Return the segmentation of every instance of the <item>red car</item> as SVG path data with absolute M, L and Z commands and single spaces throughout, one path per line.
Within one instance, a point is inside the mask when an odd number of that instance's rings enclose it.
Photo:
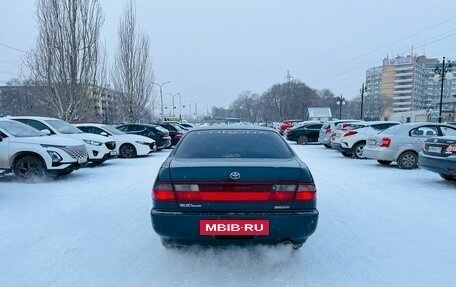
M 283 135 L 285 130 L 294 126 L 296 123 L 303 122 L 303 120 L 286 120 L 280 125 L 279 129 L 279 133 L 282 135 Z

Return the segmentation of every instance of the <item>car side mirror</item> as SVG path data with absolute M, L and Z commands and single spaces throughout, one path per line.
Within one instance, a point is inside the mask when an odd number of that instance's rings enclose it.
M 44 129 L 40 131 L 42 132 L 42 133 L 46 135 L 51 135 L 51 131 L 47 129 Z
M 105 136 L 107 137 L 108 135 L 108 133 L 107 133 L 103 131 L 103 132 L 100 133 L 100 135 Z

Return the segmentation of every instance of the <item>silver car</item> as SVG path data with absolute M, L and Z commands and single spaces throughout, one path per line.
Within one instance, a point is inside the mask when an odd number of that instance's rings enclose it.
M 393 126 L 375 135 L 368 138 L 367 143 L 363 150 L 363 156 L 368 158 L 375 159 L 382 165 L 388 165 L 396 161 L 398 166 L 403 169 L 412 169 L 417 167 L 418 161 L 418 154 L 423 148 L 425 140 L 429 138 L 448 135 L 454 135 L 456 132 L 456 127 L 450 125 L 444 124 L 425 122 L 419 123 L 409 123 Z

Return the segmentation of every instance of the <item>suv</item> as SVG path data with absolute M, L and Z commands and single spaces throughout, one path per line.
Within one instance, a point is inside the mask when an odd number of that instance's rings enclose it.
M 303 122 L 303 120 L 286 120 L 282 122 L 279 127 L 279 133 L 282 135 L 284 135 L 285 130 L 294 126 L 298 123 Z
M 355 122 L 359 122 L 359 120 L 331 120 L 333 121 L 328 121 L 324 123 L 320 130 L 318 140 L 318 142 L 323 144 L 326 148 L 331 148 L 331 138 L 332 134 L 335 130 L 337 125 L 339 124 Z
M 367 138 L 395 125 L 401 124 L 401 122 L 387 121 L 373 121 L 371 122 L 358 122 L 350 124 L 350 129 L 340 131 L 340 142 L 336 144 L 336 149 L 340 151 L 344 156 L 349 157 L 353 156 L 358 159 L 362 159 L 367 158 L 363 154 L 363 149 L 366 144 Z
M 38 179 L 48 175 L 66 175 L 79 168 L 87 163 L 88 155 L 83 142 L 78 140 L 60 136 L 49 137 L 45 134 L 25 124 L 7 119 L 0 119 L 0 169 L 3 173 L 12 172 L 17 176 L 23 179 Z
M 309 142 L 317 142 L 318 138 L 319 132 L 323 124 L 324 123 L 316 122 L 311 122 L 307 123 L 304 123 L 288 129 L 286 133 L 286 139 L 291 141 L 295 141 L 299 144 L 306 144 Z
M 51 135 L 58 135 L 81 140 L 84 142 L 89 156 L 88 160 L 94 164 L 100 164 L 106 160 L 117 156 L 116 146 L 116 142 L 110 139 L 105 137 L 84 132 L 65 121 L 56 118 L 21 116 L 17 116 L 13 117 L 10 117 L 10 119 L 24 123 L 38 130 L 43 131 Z
M 171 138 L 171 145 L 173 146 L 177 144 L 182 137 L 183 136 L 183 132 L 182 129 L 175 127 L 172 123 L 168 122 L 161 122 L 156 125 L 158 125 L 165 129 L 169 131 L 169 135 Z

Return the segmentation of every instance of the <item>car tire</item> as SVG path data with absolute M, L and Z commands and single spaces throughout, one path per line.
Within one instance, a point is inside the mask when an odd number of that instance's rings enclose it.
M 125 158 L 133 158 L 137 155 L 135 147 L 132 144 L 126 143 L 122 145 L 121 145 L 119 149 L 119 153 L 120 157 Z
M 302 135 L 297 139 L 297 143 L 301 145 L 304 145 L 308 143 L 308 138 L 306 136 Z
M 295 250 L 296 250 L 300 249 L 303 245 L 303 243 L 293 243 L 292 245 L 292 249 Z
M 345 151 L 341 152 L 344 157 L 352 157 L 353 155 L 353 154 L 349 152 L 343 152 Z
M 42 159 L 37 156 L 33 155 L 26 155 L 16 159 L 13 168 L 14 174 L 24 180 L 34 180 L 38 179 L 38 180 L 42 179 L 46 177 L 47 173 L 45 166 Z
M 353 146 L 353 154 L 356 159 L 364 159 L 367 158 L 362 155 L 363 151 L 363 147 L 364 148 L 366 144 L 365 142 L 361 142 L 356 144 Z
M 329 144 L 324 144 L 325 147 L 329 149 L 331 149 L 331 145 Z
M 157 147 L 156 143 L 155 143 L 151 151 L 155 153 L 156 152 L 158 151 L 158 147 Z
M 387 166 L 391 164 L 392 162 L 393 161 L 381 160 L 377 160 L 378 163 L 382 165 Z
M 440 173 L 439 175 L 444 179 L 448 181 L 456 181 L 456 176 L 454 176 L 446 174 Z
M 398 157 L 397 162 L 398 166 L 402 169 L 413 169 L 417 167 L 418 161 L 418 156 L 415 152 L 411 151 L 405 151 Z

